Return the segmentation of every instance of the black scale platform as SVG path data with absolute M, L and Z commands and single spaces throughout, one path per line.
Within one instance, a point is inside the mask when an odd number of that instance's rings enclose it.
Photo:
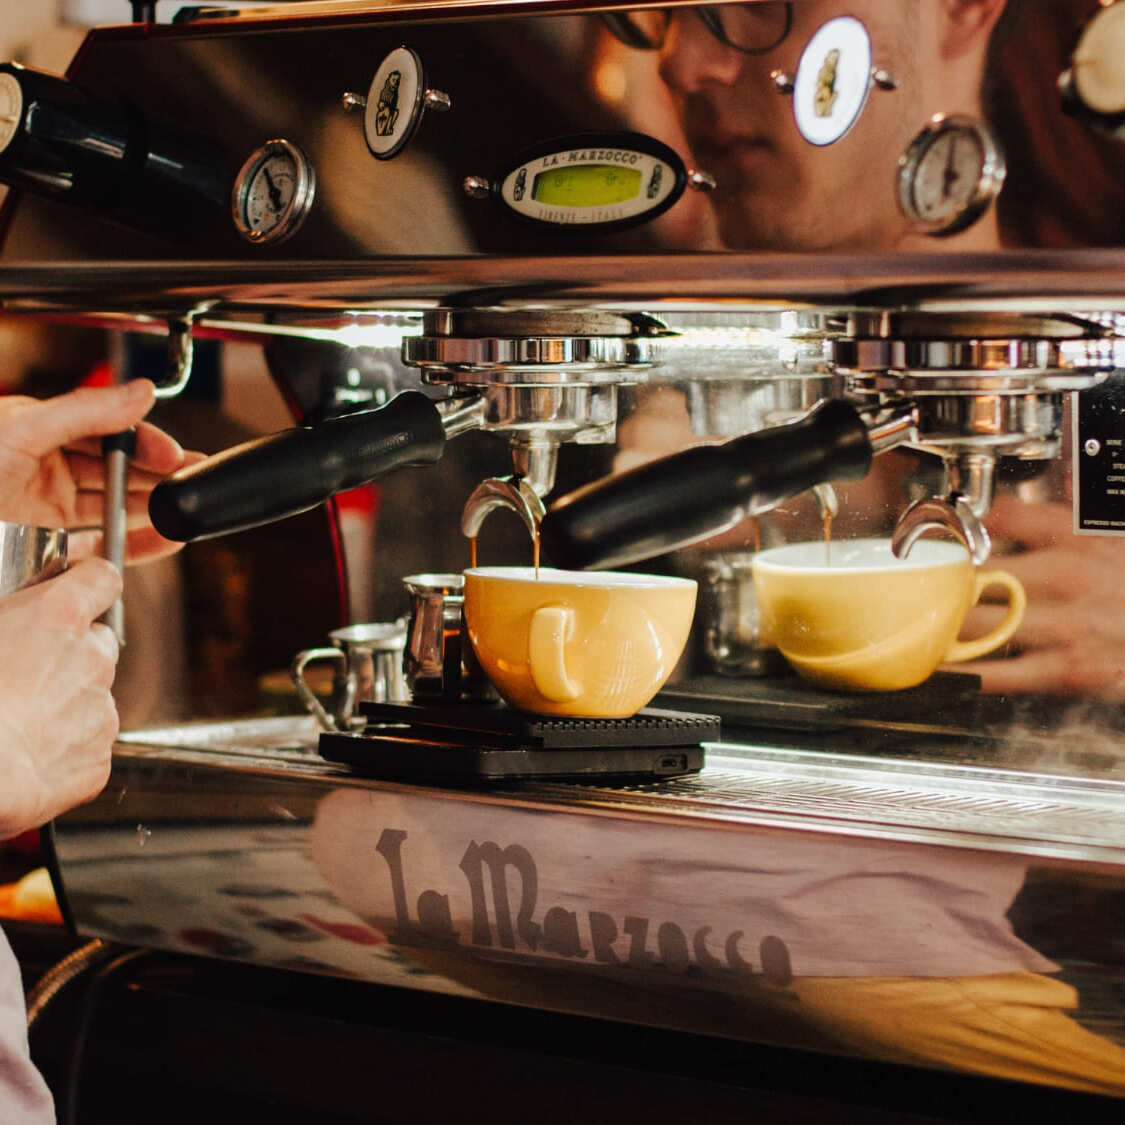
M 717 716 L 647 707 L 629 719 L 570 719 L 525 714 L 500 703 L 462 703 L 444 704 L 360 704 L 368 726 L 355 733 L 321 733 L 318 752 L 329 761 L 347 764 L 366 776 L 389 780 L 470 782 L 538 778 L 620 778 L 635 781 L 641 778 L 667 778 L 698 772 L 705 762 L 702 743 L 719 740 L 720 722 Z

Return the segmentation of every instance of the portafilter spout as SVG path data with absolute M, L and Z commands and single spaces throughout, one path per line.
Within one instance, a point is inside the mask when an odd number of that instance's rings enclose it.
M 544 551 L 553 565 L 573 569 L 612 567 L 632 563 L 705 539 L 806 490 L 832 480 L 858 480 L 867 474 L 875 454 L 916 438 L 917 412 L 913 403 L 904 401 L 861 412 L 843 400 L 826 399 L 798 419 L 718 444 L 695 446 L 584 487 L 555 502 L 539 527 Z
M 475 541 L 487 516 L 502 507 L 515 512 L 528 530 L 533 545 L 538 543 L 540 525 L 545 515 L 545 508 L 538 494 L 528 481 L 518 476 L 503 478 L 489 478 L 479 484 L 468 499 L 461 518 L 461 531 L 468 538 Z
M 991 507 L 995 486 L 995 456 L 987 449 L 964 448 L 944 456 L 944 483 L 942 495 L 916 500 L 899 517 L 892 535 L 892 550 L 896 557 L 905 558 L 919 538 L 929 531 L 948 531 L 967 548 L 975 564 L 981 565 L 988 559 L 991 549 L 991 541 L 982 520 Z
M 915 501 L 901 515 L 892 534 L 892 553 L 899 558 L 906 558 L 915 544 L 927 531 L 938 530 L 951 532 L 968 550 L 975 564 L 980 565 L 987 561 L 991 548 L 990 537 L 968 499 L 960 494 L 953 493 L 946 497 L 933 497 Z

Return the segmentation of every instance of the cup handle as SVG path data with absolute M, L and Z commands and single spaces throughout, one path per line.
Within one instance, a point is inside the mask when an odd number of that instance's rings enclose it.
M 582 689 L 566 673 L 564 644 L 574 633 L 574 612 L 564 605 L 541 606 L 532 615 L 528 636 L 528 659 L 531 676 L 539 693 L 547 699 L 556 702 L 565 702 L 578 698 Z
M 341 664 L 341 672 L 346 672 L 346 655 L 341 649 L 324 647 L 303 650 L 294 657 L 290 669 L 290 677 L 300 699 L 316 719 L 321 728 L 329 732 L 338 730 L 336 722 L 326 711 L 304 679 L 304 668 L 313 661 L 330 660 Z
M 1001 585 L 1009 591 L 1009 603 L 1006 615 L 996 628 L 984 636 L 970 641 L 954 641 L 944 658 L 944 662 L 961 662 L 975 659 L 990 653 L 1011 638 L 1021 623 L 1027 604 L 1026 593 L 1022 584 L 1015 576 L 1004 570 L 977 571 L 975 578 L 975 589 L 972 605 L 976 604 L 984 590 L 991 585 Z

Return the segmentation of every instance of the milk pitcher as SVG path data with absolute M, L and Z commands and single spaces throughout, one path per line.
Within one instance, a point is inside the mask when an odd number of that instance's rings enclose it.
M 359 707 L 360 702 L 406 702 L 409 697 L 403 674 L 403 652 L 406 640 L 406 622 L 401 620 L 391 623 L 363 623 L 338 629 L 329 634 L 333 646 L 308 649 L 296 654 L 290 669 L 290 676 L 300 698 L 325 731 L 345 731 L 364 724 L 365 718 Z M 328 660 L 336 665 L 330 702 L 327 711 L 309 686 L 304 673 L 308 664 Z

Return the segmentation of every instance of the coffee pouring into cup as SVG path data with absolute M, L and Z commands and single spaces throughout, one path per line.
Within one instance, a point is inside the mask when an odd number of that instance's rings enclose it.
M 695 610 L 697 583 L 691 579 L 631 573 L 569 571 L 539 567 L 538 530 L 545 510 L 535 495 L 518 479 L 485 481 L 471 496 L 462 515 L 462 530 L 474 545 L 485 516 L 501 506 L 515 511 L 527 526 L 534 546 L 535 566 L 471 566 L 464 574 L 464 617 L 466 633 L 481 668 L 503 699 L 516 709 L 535 714 L 604 719 L 631 717 L 648 704 L 668 679 L 686 646 Z

